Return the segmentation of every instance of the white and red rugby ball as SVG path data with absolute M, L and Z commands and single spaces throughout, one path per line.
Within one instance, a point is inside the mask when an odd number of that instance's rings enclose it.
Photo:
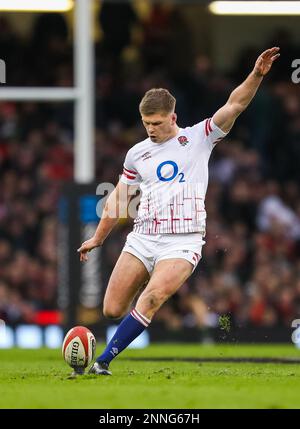
M 96 347 L 96 342 L 95 338 L 93 334 L 90 330 L 85 327 L 81 326 L 76 326 L 69 330 L 66 335 L 63 342 L 62 349 L 62 354 L 64 359 L 72 368 L 79 367 L 87 367 L 92 360 L 94 356 Z

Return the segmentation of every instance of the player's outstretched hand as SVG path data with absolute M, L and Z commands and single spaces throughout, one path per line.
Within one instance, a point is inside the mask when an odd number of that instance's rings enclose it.
M 82 243 L 81 247 L 77 249 L 77 253 L 78 251 L 80 254 L 80 261 L 84 261 L 83 262 L 88 260 L 88 252 L 89 252 L 93 249 L 100 246 L 99 242 L 93 237 L 92 238 Z
M 258 58 L 255 64 L 254 68 L 254 72 L 260 76 L 265 76 L 269 71 L 270 70 L 273 63 L 280 55 L 279 50 L 281 49 L 278 47 L 273 47 L 269 49 L 268 49 L 261 54 Z

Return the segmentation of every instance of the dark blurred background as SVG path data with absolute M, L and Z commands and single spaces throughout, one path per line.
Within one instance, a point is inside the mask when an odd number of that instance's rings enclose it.
M 300 26 L 298 17 L 224 17 L 211 15 L 203 2 L 95 2 L 94 18 L 96 95 L 96 160 L 97 182 L 117 183 L 125 155 L 129 148 L 146 136 L 138 113 L 138 104 L 145 91 L 153 87 L 166 87 L 176 96 L 179 126 L 191 125 L 212 115 L 227 99 L 230 93 L 250 72 L 258 55 L 268 47 L 281 46 L 281 56 L 266 78 L 250 106 L 239 118 L 227 138 L 214 149 L 210 162 L 210 180 L 206 202 L 207 214 L 207 233 L 202 260 L 193 276 L 156 315 L 151 329 L 164 328 L 164 332 L 177 333 L 188 328 L 205 332 L 219 328 L 219 316 L 229 315 L 233 330 L 250 328 L 253 338 L 264 328 L 280 329 L 289 327 L 300 311 L 300 86 L 291 82 L 292 60 L 300 57 Z M 72 103 L 5 102 L 0 101 L 0 318 L 10 325 L 39 323 L 41 315 L 48 311 L 54 324 L 62 319 L 57 304 L 57 205 L 62 186 L 73 179 L 73 143 L 74 131 Z M 7 86 L 73 86 L 73 16 L 70 12 L 65 14 L 0 13 L 0 56 L 7 64 Z M 133 223 L 122 221 L 105 242 L 102 254 L 103 285 L 107 282 Z M 96 316 L 105 324 L 100 309 Z

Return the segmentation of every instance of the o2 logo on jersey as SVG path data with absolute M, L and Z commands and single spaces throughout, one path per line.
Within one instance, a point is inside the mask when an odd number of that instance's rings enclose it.
M 291 78 L 292 82 L 295 84 L 296 84 L 300 83 L 300 59 L 294 59 L 291 65 L 291 67 L 296 68 L 293 72 Z
M 184 175 L 184 173 L 180 173 L 178 174 L 179 169 L 178 165 L 173 161 L 169 160 L 167 161 L 165 161 L 158 165 L 157 170 L 157 177 L 158 177 L 160 181 L 167 182 L 172 180 L 178 175 L 179 179 L 179 182 L 185 182 Z M 162 173 L 163 166 L 170 165 L 173 169 L 171 176 L 167 177 L 163 176 Z

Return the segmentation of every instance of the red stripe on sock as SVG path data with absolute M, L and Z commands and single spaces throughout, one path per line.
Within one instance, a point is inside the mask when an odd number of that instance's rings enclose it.
M 150 324 L 143 320 L 143 319 L 136 311 L 134 308 L 131 312 L 131 315 L 138 321 L 146 327 L 148 327 L 148 325 L 148 324 Z
M 145 323 L 149 324 L 150 322 L 150 320 L 148 319 L 143 315 L 135 308 L 134 307 L 135 312 L 145 321 Z

